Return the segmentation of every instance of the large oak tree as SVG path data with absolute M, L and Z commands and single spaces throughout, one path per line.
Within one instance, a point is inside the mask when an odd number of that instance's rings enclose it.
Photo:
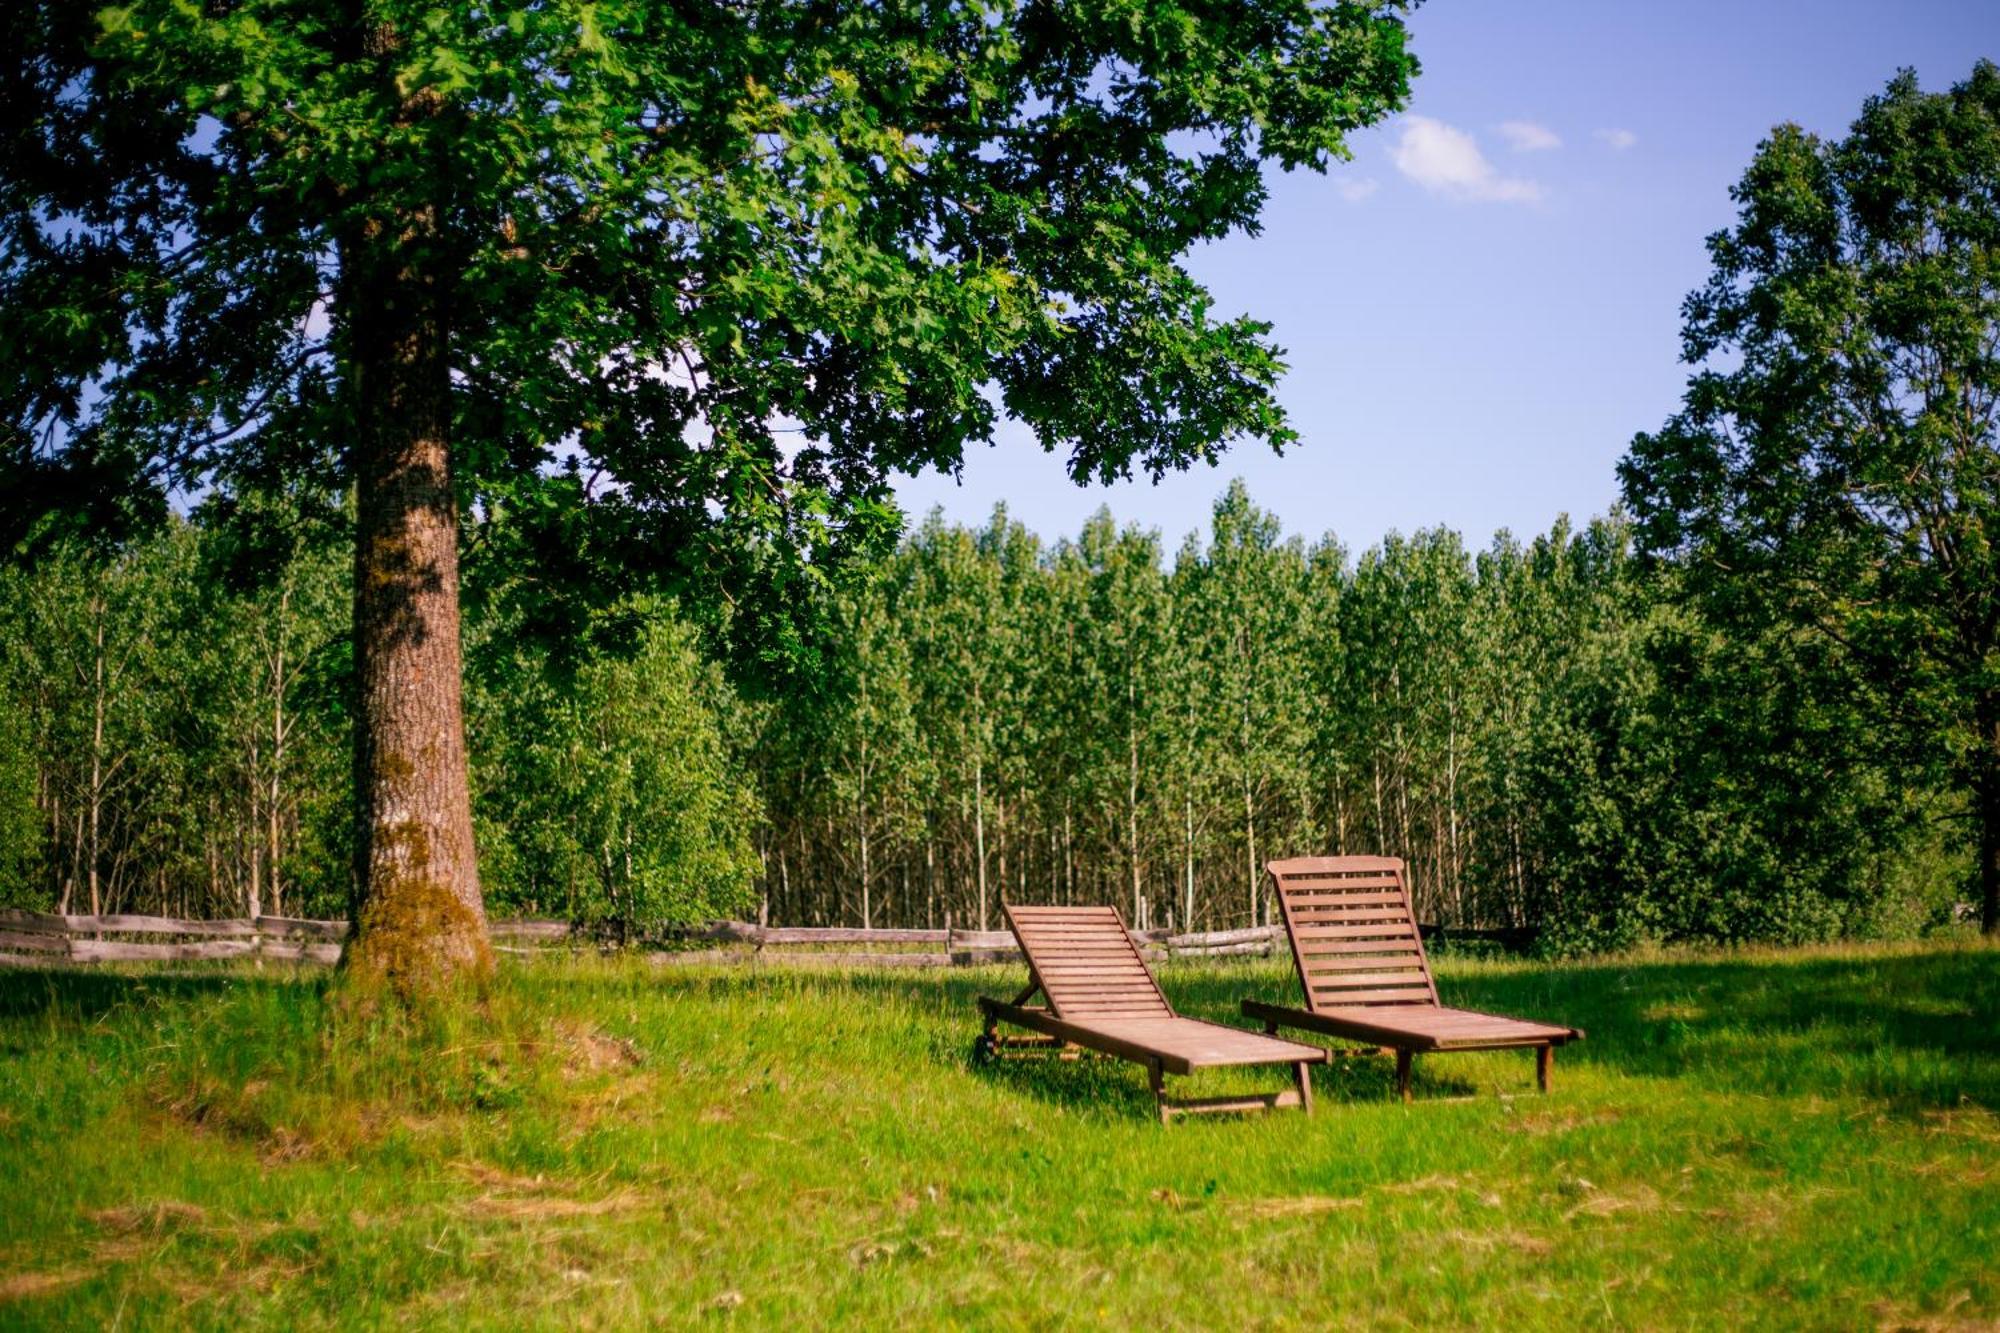
M 799 600 L 843 549 L 876 543 L 897 521 L 886 483 L 895 471 L 951 466 L 1007 412 L 1028 423 L 1079 479 L 1183 468 L 1239 438 L 1290 439 L 1271 392 L 1281 367 L 1263 324 L 1218 317 L 1178 260 L 1195 243 L 1256 226 L 1266 165 L 1319 167 L 1344 154 L 1343 136 L 1401 106 L 1413 71 L 1397 4 L 1246 0 L 897 0 L 879 3 L 706 0 L 427 4 L 401 0 L 147 0 L 112 8 L 28 0 L 0 17 L 11 59 L 0 71 L 0 542 L 20 553 L 66 516 L 110 532 L 155 517 L 175 495 L 270 486 L 354 494 L 358 965 L 410 988 L 488 965 L 460 724 L 458 573 L 461 519 L 509 512 L 541 576 L 701 582 L 750 621 Z
M 1736 225 L 1709 238 L 1713 275 L 1685 304 L 1685 357 L 1696 366 L 1681 411 L 1658 432 L 1637 437 L 1620 471 L 1644 548 L 1679 559 L 1708 605 L 1757 633 L 1773 626 L 1825 635 L 1881 690 L 1899 734 L 1917 739 L 1916 753 L 1941 756 L 1969 798 L 1978 833 L 1978 873 L 1984 930 L 2000 933 L 2000 428 L 2000 68 L 1982 60 L 1965 81 L 1942 93 L 1924 93 L 1908 71 L 1867 102 L 1846 139 L 1828 141 L 1790 124 L 1773 131 L 1732 193 L 1740 209 Z

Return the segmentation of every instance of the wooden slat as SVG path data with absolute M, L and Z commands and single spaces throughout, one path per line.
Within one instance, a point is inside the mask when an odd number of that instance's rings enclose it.
M 795 952 L 766 950 L 758 956 L 758 961 L 766 965 L 872 967 L 888 968 L 950 966 L 950 954 L 940 952 L 860 953 L 852 952 Z
M 765 945 L 841 944 L 923 944 L 946 945 L 950 940 L 945 930 L 771 927 L 764 930 L 762 938 Z
M 1086 962 L 1071 960 L 1045 960 L 1030 951 L 1029 961 L 1038 974 L 1064 979 L 1116 981 L 1151 986 L 1150 974 L 1141 959 L 1133 956 L 1110 960 L 1094 960 Z
M 19 930 L 65 935 L 69 929 L 68 920 L 64 916 L 9 908 L 0 908 L 0 924 Z
M 1308 903 L 1292 902 L 1291 907 L 1295 917 L 1321 918 L 1343 916 L 1376 917 L 1398 917 L 1407 918 L 1411 915 L 1407 906 L 1400 902 L 1381 904 L 1355 903 L 1336 901 L 1323 901 Z
M 1112 959 L 1078 960 L 1060 959 L 1048 960 L 1030 950 L 1036 972 L 1043 975 L 1066 977 L 1127 977 L 1142 981 L 1146 979 L 1146 969 L 1138 958 L 1133 956 Z
M 1326 874 L 1402 872 L 1403 863 L 1399 858 L 1361 855 L 1342 856 L 1293 858 L 1270 862 L 1266 868 L 1279 875 Z
M 1091 953 L 1052 952 L 1029 940 L 1026 947 L 1037 961 L 1038 966 L 1063 967 L 1074 969 L 1098 969 L 1123 965 L 1139 966 L 1140 955 L 1136 948 L 1129 947 L 1119 950 Z
M 72 939 L 70 945 L 71 957 L 78 962 L 128 962 L 216 960 L 243 957 L 255 951 L 255 940 L 217 939 L 186 943 L 145 943 Z
M 62 935 L 0 929 L 0 948 L 57 954 L 68 954 L 69 939 Z
M 1164 943 L 1173 949 L 1201 949 L 1255 942 L 1274 942 L 1282 937 L 1282 929 L 1276 925 L 1202 933 L 1186 933 L 1168 936 Z
M 1060 1008 L 1066 1008 L 1069 1004 L 1134 999 L 1154 1003 L 1161 1002 L 1151 988 L 1143 984 L 1127 984 L 1114 987 L 1088 987 L 1060 979 L 1043 978 L 1044 989 L 1052 992 L 1050 999 Z
M 1018 942 L 1011 931 L 978 931 L 952 930 L 950 934 L 950 947 L 954 950 L 1019 950 Z
M 1283 891 L 1299 899 L 1322 897 L 1342 897 L 1359 893 L 1401 893 L 1395 875 L 1359 875 L 1348 879 L 1287 879 L 1282 886 Z
M 13 968 L 38 969 L 67 966 L 70 961 L 66 953 L 19 953 L 0 951 L 0 967 Z
M 1356 908 L 1369 907 L 1403 907 L 1402 895 L 1398 892 L 1343 892 L 1292 891 L 1290 896 L 1295 907 L 1335 906 Z
M 1060 1003 L 1063 1014 L 1075 1015 L 1093 1011 L 1113 1010 L 1140 1012 L 1164 1016 L 1169 1013 L 1163 1002 L 1154 997 L 1142 996 L 1090 996 L 1060 995 L 1060 998 L 1051 997 L 1052 1005 Z
M 542 920 L 491 921 L 488 926 L 488 933 L 493 939 L 534 940 L 553 942 L 569 939 L 575 933 L 572 924 L 564 921 Z
M 1204 958 L 1243 955 L 1269 955 L 1276 949 L 1275 943 L 1267 940 L 1208 947 L 1178 947 L 1170 949 L 1169 956 L 1173 958 Z
M 1400 938 L 1337 940 L 1330 941 L 1304 937 L 1310 928 L 1301 927 L 1300 952 L 1308 957 L 1375 953 L 1384 955 L 1417 954 L 1417 942 L 1414 937 Z
M 289 943 L 267 940 L 261 942 L 256 952 L 259 957 L 280 961 L 309 962 L 330 965 L 339 963 L 342 952 L 342 945 L 335 943 Z
M 967 950 L 955 949 L 949 954 L 953 966 L 976 966 L 1019 962 L 1024 956 L 1017 946 L 1006 950 L 990 949 Z
M 1361 925 L 1300 925 L 1296 932 L 1299 938 L 1307 940 L 1338 939 L 1371 939 L 1400 942 L 1420 942 L 1420 935 L 1408 925 L 1387 925 L 1370 923 Z
M 1308 959 L 1305 965 L 1308 972 L 1314 976 L 1335 979 L 1350 978 L 1357 974 L 1381 974 L 1404 975 L 1422 978 L 1422 968 L 1413 955 L 1396 958 L 1385 958 L 1374 955 Z
M 1244 1113 L 1261 1110 L 1287 1109 L 1301 1105 L 1301 1095 L 1295 1088 L 1269 1093 L 1182 1099 L 1161 1099 L 1160 1106 L 1163 1116 L 1168 1117 L 1208 1113 Z
M 297 936 L 313 939 L 338 941 L 347 938 L 351 929 L 350 923 L 343 920 L 320 920 L 270 916 L 255 917 L 257 928 L 268 935 Z
M 256 935 L 257 927 L 250 919 L 183 919 L 137 914 L 104 914 L 100 915 L 72 915 L 66 918 L 71 932 L 90 932 L 187 935 L 211 937 L 246 937 Z
M 1428 990 L 1428 980 L 1421 971 L 1390 971 L 1330 973 L 1316 971 L 1312 973 L 1312 990 L 1324 994 L 1343 989 L 1412 985 Z
M 1426 988 L 1409 989 L 1384 989 L 1341 992 L 1333 996 L 1315 996 L 1319 1003 L 1343 1006 L 1351 1005 L 1406 1004 L 1420 1004 L 1427 1007 L 1433 1006 L 1433 1002 Z

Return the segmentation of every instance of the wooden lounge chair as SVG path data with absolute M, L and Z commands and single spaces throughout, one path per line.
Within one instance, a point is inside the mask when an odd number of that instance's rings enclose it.
M 1247 1112 L 1297 1105 L 1310 1114 L 1312 1102 L 1308 1065 L 1327 1059 L 1321 1048 L 1175 1014 L 1114 907 L 1042 907 L 1009 905 L 1002 909 L 1025 954 L 1031 982 L 1011 1003 L 980 997 L 985 1028 L 977 1049 L 986 1056 L 1030 1048 L 1066 1053 L 1069 1046 L 1079 1047 L 1144 1064 L 1163 1124 L 1176 1115 L 1204 1112 Z M 1285 1064 L 1293 1066 L 1296 1088 L 1269 1094 L 1170 1101 L 1164 1094 L 1164 1077 L 1210 1067 Z M 1000 1035 L 998 1025 L 1004 1022 L 1040 1034 L 1039 1038 Z M 1047 1007 L 1026 1007 L 1038 990 L 1047 998 Z
M 1412 1061 L 1418 1053 L 1533 1047 L 1537 1054 L 1537 1081 L 1543 1093 L 1549 1090 L 1554 1047 L 1585 1037 L 1582 1030 L 1441 1006 L 1415 919 L 1401 859 L 1363 856 L 1282 859 L 1268 863 L 1307 1003 L 1305 1010 L 1245 999 L 1241 1007 L 1245 1016 L 1263 1020 L 1268 1034 L 1291 1028 L 1355 1041 L 1396 1053 L 1399 1095 L 1409 1102 Z

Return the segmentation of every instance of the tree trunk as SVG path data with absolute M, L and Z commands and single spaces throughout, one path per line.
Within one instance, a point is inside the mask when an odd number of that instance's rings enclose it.
M 105 608 L 101 597 L 92 602 L 94 632 L 93 643 L 93 729 L 92 733 L 87 882 L 92 915 L 102 914 L 100 875 L 101 850 L 100 845 L 101 818 L 104 795 L 103 762 L 106 702 L 105 669 Z
M 357 503 L 354 622 L 357 690 L 355 770 L 358 810 L 356 936 L 347 961 L 356 972 L 380 975 L 405 996 L 468 974 L 483 977 L 492 965 L 474 849 L 462 715 L 457 509 L 448 448 L 450 401 L 445 301 L 434 276 L 422 264 L 435 240 L 434 214 L 421 210 L 364 229 L 343 244 L 341 306 L 349 345 Z
M 1142 890 L 1142 869 L 1140 857 L 1138 815 L 1139 768 L 1137 730 L 1131 719 L 1136 707 L 1136 701 L 1128 684 L 1128 710 L 1127 743 L 1128 757 L 1126 795 L 1126 847 L 1129 872 L 1129 881 L 1135 916 L 1139 915 Z
M 1254 802 L 1250 783 L 1246 780 L 1243 785 L 1244 810 L 1246 823 L 1246 843 L 1247 871 L 1250 913 L 1249 922 L 1251 927 L 1259 926 L 1258 911 L 1260 888 L 1257 870 L 1256 829 Z
M 2000 694 L 1984 699 L 1978 711 L 1980 736 L 1983 752 L 1974 785 L 1979 829 L 1979 878 L 1982 932 L 1990 937 L 2000 937 Z
M 289 579 L 281 591 L 277 618 L 275 657 L 272 676 L 272 743 L 267 805 L 267 866 L 269 907 L 272 915 L 283 916 L 283 905 L 281 881 L 283 780 L 288 731 L 284 705 L 287 684 L 285 638 L 291 591 Z
M 984 819 L 983 814 L 983 761 L 979 758 L 974 759 L 974 824 L 977 865 L 977 906 L 980 928 L 983 932 L 989 928 Z

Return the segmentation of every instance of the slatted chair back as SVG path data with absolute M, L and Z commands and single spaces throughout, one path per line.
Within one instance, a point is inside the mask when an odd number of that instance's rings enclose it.
M 1011 929 L 1020 942 L 1032 974 L 1054 1014 L 1067 1020 L 1173 1018 L 1172 1010 L 1114 906 L 1070 907 L 1007 905 L 1003 908 Z
M 1346 856 L 1275 860 L 1265 866 L 1274 884 L 1309 1009 L 1317 1012 L 1335 1008 L 1437 1006 L 1439 1002 L 1414 914 L 1400 858 Z

